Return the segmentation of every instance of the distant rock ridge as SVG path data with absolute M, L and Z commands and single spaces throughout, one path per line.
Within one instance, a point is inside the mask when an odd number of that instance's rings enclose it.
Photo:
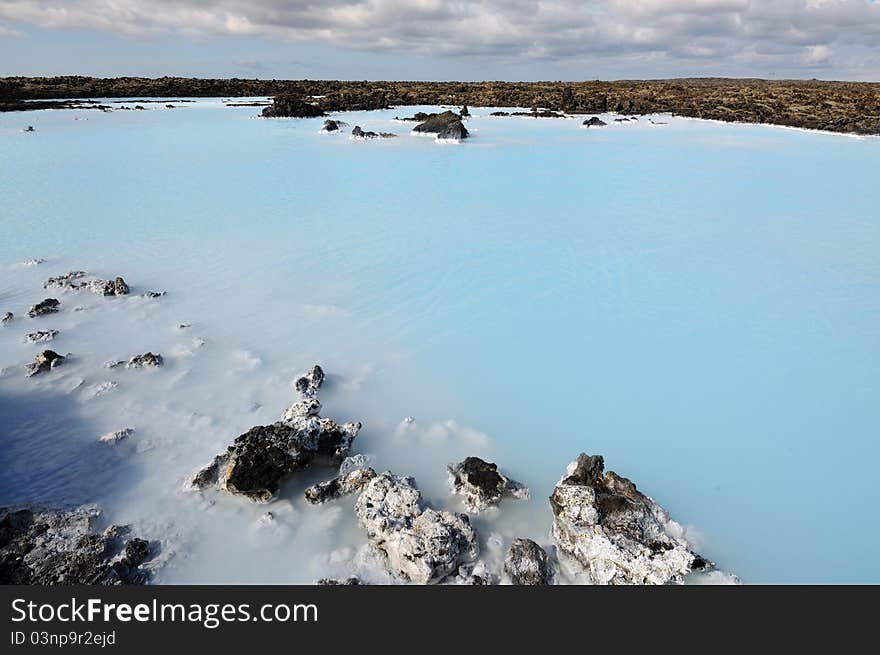
M 880 84 L 868 82 L 702 78 L 647 80 L 560 82 L 510 82 L 494 81 L 472 82 L 207 79 L 172 77 L 151 78 L 96 78 L 80 76 L 0 78 L 0 111 L 16 111 L 49 108 L 92 108 L 108 111 L 113 108 L 87 98 L 159 98 L 164 102 L 176 98 L 209 97 L 292 97 L 295 101 L 316 105 L 321 112 L 372 110 L 406 106 L 529 107 L 537 106 L 569 114 L 621 113 L 626 115 L 663 113 L 732 122 L 765 123 L 836 132 L 871 135 L 880 134 Z M 302 111 L 283 99 L 268 115 L 302 115 Z

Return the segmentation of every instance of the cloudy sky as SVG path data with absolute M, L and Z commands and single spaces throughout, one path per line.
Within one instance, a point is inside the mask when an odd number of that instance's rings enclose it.
M 880 0 L 381 0 L 0 0 L 0 75 L 50 75 L 54 74 L 232 76 L 275 78 L 577 80 L 708 75 L 880 80 Z

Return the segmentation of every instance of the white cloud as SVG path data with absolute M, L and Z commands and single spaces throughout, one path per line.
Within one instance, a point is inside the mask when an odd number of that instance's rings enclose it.
M 685 61 L 713 58 L 754 66 L 792 65 L 821 66 L 850 52 L 852 58 L 869 53 L 876 60 L 880 54 L 880 4 L 875 0 L 606 0 L 591 2 L 576 0 L 323 0 L 0 0 L 0 22 L 56 29 L 90 29 L 141 37 L 176 34 L 192 38 L 220 35 L 318 41 L 342 48 L 439 56 L 476 55 L 514 61 L 550 59 L 585 59 L 608 56 L 634 57 L 649 60 Z

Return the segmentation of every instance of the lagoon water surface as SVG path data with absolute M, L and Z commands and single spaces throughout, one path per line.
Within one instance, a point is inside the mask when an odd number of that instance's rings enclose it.
M 171 109 L 153 103 L 144 111 L 46 111 L 0 114 L 0 312 L 13 311 L 17 319 L 0 330 L 0 502 L 99 503 L 111 522 L 130 522 L 163 544 L 168 557 L 157 582 L 299 582 L 362 571 L 363 542 L 349 499 L 315 508 L 302 501 L 302 488 L 328 474 L 320 469 L 288 482 L 277 501 L 265 507 L 234 497 L 182 491 L 184 479 L 250 426 L 275 421 L 294 398 L 290 380 L 317 361 L 331 374 L 322 397 L 325 416 L 365 423 L 354 450 L 375 455 L 375 467 L 413 475 L 434 505 L 456 507 L 446 488 L 445 463 L 473 454 L 490 458 L 533 490 L 531 501 L 511 501 L 476 523 L 488 556 L 500 556 L 511 538 L 527 536 L 547 545 L 551 514 L 547 498 L 567 463 L 579 453 L 604 454 L 607 467 L 630 478 L 671 512 L 705 555 L 747 582 L 880 582 L 877 466 L 880 417 L 880 141 L 759 126 L 727 125 L 665 117 L 587 130 L 575 119 L 495 118 L 479 107 L 467 124 L 474 138 L 456 146 L 409 135 L 410 125 L 392 120 L 425 107 L 342 115 L 344 134 L 320 134 L 321 119 L 262 120 L 257 109 L 203 100 Z M 42 290 L 45 278 L 76 269 L 127 279 L 134 293 L 122 299 Z M 42 347 L 22 343 L 26 331 L 60 329 L 52 348 L 76 357 L 49 375 L 26 379 L 22 368 Z M 116 371 L 101 365 L 150 350 L 164 354 L 167 365 L 158 371 Z M 26 320 L 27 307 L 51 295 L 63 302 L 59 315 Z M 352 126 L 400 134 L 391 140 L 353 141 L 347 134 Z M 115 447 L 96 442 L 99 434 L 134 427 L 135 435 Z M 138 296 L 146 290 L 169 291 L 154 301 Z

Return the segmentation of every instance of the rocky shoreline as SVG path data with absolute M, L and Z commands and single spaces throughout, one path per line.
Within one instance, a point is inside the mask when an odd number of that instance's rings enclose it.
M 538 108 L 548 116 L 567 114 L 592 114 L 614 112 L 630 115 L 669 113 L 685 117 L 735 122 L 758 123 L 863 135 L 880 135 L 880 83 L 824 81 L 704 78 L 657 80 L 557 82 L 389 82 L 294 80 L 159 78 L 98 78 L 72 76 L 47 78 L 31 77 L 0 77 L 0 111 L 52 108 L 91 107 L 106 110 L 111 108 L 94 102 L 82 103 L 85 98 L 156 98 L 276 96 L 283 99 L 269 115 L 295 115 L 304 103 L 315 116 L 338 111 L 367 110 L 416 105 Z M 24 101 L 41 101 L 35 105 Z
M 683 530 L 656 501 L 640 492 L 631 481 L 605 469 L 602 456 L 581 454 L 565 471 L 549 499 L 553 527 L 543 545 L 523 534 L 508 541 L 501 564 L 481 555 L 482 543 L 504 546 L 494 534 L 481 540 L 481 515 L 497 516 L 508 503 L 530 499 L 530 490 L 504 473 L 498 465 L 472 455 L 454 463 L 435 462 L 439 473 L 446 466 L 449 482 L 447 499 L 425 500 L 416 480 L 405 473 L 375 468 L 372 457 L 355 451 L 361 421 L 338 422 L 322 416 L 320 396 L 327 375 L 318 364 L 290 382 L 295 399 L 274 424 L 252 426 L 189 478 L 185 488 L 207 497 L 209 504 L 224 502 L 221 491 L 262 505 L 274 502 L 284 482 L 308 469 L 327 470 L 327 478 L 304 489 L 302 496 L 312 512 L 334 503 L 348 505 L 364 535 L 364 548 L 390 581 L 414 584 L 497 584 L 542 585 L 560 583 L 559 570 L 573 570 L 578 581 L 591 584 L 680 584 L 692 572 L 710 571 L 715 566 L 688 543 Z M 132 535 L 130 526 L 111 526 L 101 532 L 94 529 L 101 512 L 96 506 L 54 509 L 25 504 L 0 510 L 0 584 L 144 584 L 161 564 L 162 537 L 153 543 Z M 132 291 L 121 275 L 107 281 L 80 270 L 46 279 L 43 288 L 74 295 L 86 289 L 109 302 Z M 75 355 L 43 350 L 24 368 L 22 378 L 57 375 L 56 368 Z M 149 352 L 106 364 L 109 368 L 162 370 L 163 355 Z M 50 298 L 32 307 L 27 320 L 44 324 L 66 309 L 63 302 Z M 98 441 L 110 447 L 135 435 L 133 428 L 124 428 L 99 436 Z M 41 343 L 58 333 L 50 328 L 26 334 L 25 342 Z M 356 584 L 362 581 L 355 575 L 342 580 L 322 579 L 320 584 Z M 458 121 L 460 116 L 447 111 L 435 127 Z M 18 323 L 13 317 L 2 329 L 13 329 Z

